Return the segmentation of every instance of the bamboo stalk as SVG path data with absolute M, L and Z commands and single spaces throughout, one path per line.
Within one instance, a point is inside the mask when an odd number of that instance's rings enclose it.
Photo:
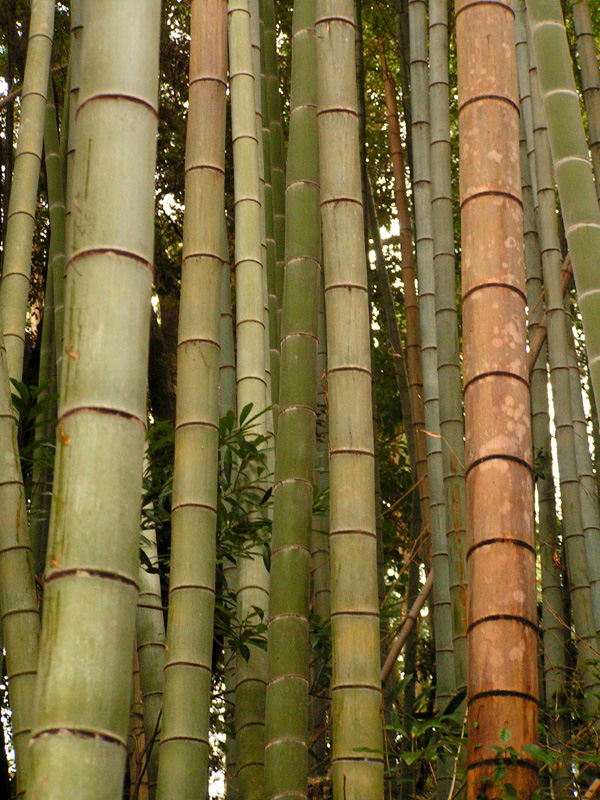
M 462 385 L 459 349 L 452 193 L 449 103 L 449 45 L 447 0 L 429 0 L 431 139 L 431 198 L 433 245 L 433 263 L 435 274 L 435 320 L 436 326 L 439 387 L 439 410 L 445 507 L 445 532 L 447 543 L 453 628 L 453 642 L 456 684 L 458 692 L 467 688 L 467 615 L 466 506 L 464 464 L 464 421 L 462 403 Z
M 54 2 L 50 0 L 32 0 L 29 36 L 22 94 L 19 131 L 12 180 L 4 246 L 2 281 L 0 285 L 0 317 L 8 361 L 9 376 L 20 381 L 22 377 L 26 320 L 31 269 L 31 255 L 36 211 L 37 193 L 42 153 L 48 82 L 54 25 Z
M 314 0 L 294 4 L 292 43 L 292 92 L 287 170 L 285 254 L 286 258 L 281 326 L 281 383 L 274 491 L 270 608 L 268 635 L 269 678 L 266 699 L 265 791 L 267 799 L 292 795 L 306 797 L 308 781 L 309 597 L 314 466 L 316 445 L 317 357 L 321 243 L 319 217 L 319 175 L 317 121 L 315 14 Z
M 512 4 L 461 0 L 455 3 L 457 46 L 461 187 L 464 400 L 465 404 L 469 608 L 468 649 L 469 665 L 467 783 L 467 798 L 474 800 L 489 785 L 493 794 L 503 789 L 492 785 L 492 773 L 500 757 L 506 767 L 506 778 L 523 799 L 532 797 L 537 781 L 537 765 L 529 756 L 521 754 L 516 764 L 493 748 L 502 746 L 500 730 L 504 726 L 512 732 L 510 743 L 520 755 L 524 746 L 537 741 L 537 636 L 535 590 L 535 553 L 529 387 L 526 363 L 526 334 L 522 212 L 519 161 L 519 118 Z M 519 656 L 506 657 L 513 642 Z
M 330 502 L 331 612 L 333 661 L 332 692 L 333 749 L 332 756 L 334 800 L 373 800 L 383 797 L 383 764 L 376 539 L 375 528 L 373 443 L 368 292 L 363 230 L 355 66 L 355 30 L 353 0 L 316 1 L 318 116 L 325 289 L 328 347 Z M 350 642 L 361 641 L 360 649 L 352 648 Z M 341 166 L 338 153 L 346 154 Z
M 597 702 L 592 693 L 592 687 L 596 681 L 591 666 L 596 657 L 596 642 L 593 607 L 585 551 L 585 532 L 583 524 L 579 478 L 577 467 L 568 359 L 567 328 L 570 322 L 565 313 L 560 271 L 561 254 L 556 214 L 556 199 L 548 136 L 541 100 L 535 58 L 530 47 L 530 71 L 538 180 L 539 231 L 545 292 L 548 335 L 548 352 L 555 420 L 564 538 L 574 621 L 577 638 L 578 661 L 587 695 L 586 706 L 590 712 L 594 710 Z
M 218 395 L 220 306 L 222 272 L 224 193 L 227 44 L 227 8 L 223 0 L 192 4 L 188 126 L 186 138 L 186 204 L 178 336 L 176 421 L 172 511 L 172 536 L 164 694 L 157 796 L 165 800 L 203 798 L 208 788 L 209 734 L 216 554 L 217 476 L 219 421 Z
M 572 0 L 571 6 L 578 53 L 585 108 L 587 118 L 591 157 L 595 179 L 597 195 L 600 199 L 600 81 L 599 66 L 589 4 L 587 0 Z
M 429 81 L 427 61 L 427 5 L 425 0 L 409 0 L 410 62 L 412 112 L 413 170 L 417 269 L 418 280 L 422 367 L 430 501 L 432 565 L 435 585 L 432 606 L 435 629 L 436 687 L 436 707 L 441 713 L 456 692 L 452 609 L 449 590 L 449 575 L 443 477 L 443 462 L 440 429 L 434 257 L 430 146 Z M 450 760 L 441 755 L 437 759 L 437 795 L 440 800 L 447 798 L 450 789 L 452 765 Z
M 35 727 L 30 738 L 31 775 L 28 798 L 121 798 L 126 757 L 138 579 L 139 509 L 146 414 L 146 378 L 152 280 L 154 184 L 156 149 L 160 0 L 145 3 L 86 0 L 84 14 L 89 37 L 83 47 L 73 196 L 76 213 L 72 256 L 67 266 L 65 330 L 66 360 L 62 373 L 55 475 L 46 575 Z M 80 765 L 86 765 L 84 782 Z
M 139 663 L 143 722 L 146 747 L 147 777 L 148 791 L 150 800 L 156 796 L 159 748 L 161 739 L 160 722 L 164 689 L 165 643 L 165 626 L 161 593 L 156 534 L 155 529 L 143 529 L 140 546 L 155 572 L 150 572 L 144 565 L 140 563 L 139 576 L 140 591 L 138 598 L 136 625 L 137 656 Z
M 0 612 L 3 642 L 6 653 L 6 663 L 11 711 L 12 739 L 17 764 L 17 798 L 23 797 L 29 777 L 29 751 L 27 744 L 32 726 L 35 707 L 34 698 L 37 673 L 39 632 L 40 624 L 34 573 L 34 561 L 30 543 L 25 496 L 18 449 L 15 413 L 12 403 L 6 351 L 0 336 L 0 448 L 5 457 L 0 460 L 0 507 L 2 511 L 2 524 L 0 528 Z
M 567 739 L 567 720 L 564 711 L 556 712 L 565 707 L 566 687 L 566 626 L 561 585 L 560 555 L 554 481 L 551 456 L 552 452 L 548 398 L 547 349 L 544 340 L 530 374 L 533 458 L 537 466 L 535 482 L 538 498 L 538 548 L 541 570 L 542 596 L 542 644 L 543 706 L 546 710 L 550 744 L 562 748 Z M 524 244 L 527 301 L 531 312 L 528 322 L 530 348 L 529 357 L 540 326 L 545 323 L 545 310 L 539 301 L 543 286 L 540 248 L 535 213 L 532 184 L 529 171 L 530 160 L 523 113 L 521 124 L 520 158 L 523 200 Z M 551 777 L 561 797 L 569 778 L 568 771 L 565 765 Z M 529 58 L 525 38 L 526 75 L 519 70 L 519 87 L 523 78 L 529 83 Z M 515 27 L 525 28 L 523 17 L 517 5 Z
M 597 397 L 600 390 L 600 339 L 597 334 L 600 311 L 600 294 L 598 287 L 597 254 L 600 248 L 600 213 L 580 110 L 579 99 L 575 86 L 569 49 L 559 0 L 531 0 L 528 9 L 531 23 L 532 39 L 539 75 L 540 90 L 547 124 L 554 169 L 563 216 L 566 236 L 571 254 L 579 304 L 586 338 L 591 380 Z
M 234 166 L 235 236 L 237 369 L 237 407 L 239 415 L 249 403 L 256 414 L 263 412 L 267 405 L 267 382 L 265 370 L 265 322 L 263 288 L 261 201 L 259 175 L 259 151 L 256 120 L 255 88 L 248 0 L 229 0 L 229 30 L 230 82 Z M 247 800 L 262 800 L 264 776 L 264 701 L 267 676 L 266 654 L 252 646 L 249 662 L 238 656 L 236 666 L 235 719 L 238 777 L 241 795 Z M 268 614 L 268 593 L 269 579 L 260 550 L 256 550 L 238 563 L 237 602 L 238 619 L 243 623 L 256 606 Z M 266 421 L 263 415 L 258 418 L 254 431 L 259 435 L 266 435 Z

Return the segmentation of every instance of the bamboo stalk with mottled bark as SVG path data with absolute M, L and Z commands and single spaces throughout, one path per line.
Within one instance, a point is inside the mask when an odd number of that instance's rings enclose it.
M 493 748 L 502 746 L 500 728 L 511 730 L 511 744 L 520 755 L 524 746 L 537 741 L 537 644 L 532 464 L 526 345 L 525 295 L 519 149 L 519 116 L 512 4 L 503 2 L 455 2 L 457 37 L 462 239 L 463 353 L 465 396 L 468 568 L 469 575 L 468 652 L 469 661 L 467 795 L 472 800 L 493 783 L 492 775 L 500 757 L 505 761 L 507 778 L 521 798 L 530 798 L 537 786 L 537 765 L 526 753 L 514 764 Z

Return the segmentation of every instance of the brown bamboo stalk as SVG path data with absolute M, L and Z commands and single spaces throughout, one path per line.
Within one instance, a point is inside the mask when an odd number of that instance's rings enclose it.
M 463 342 L 466 433 L 467 529 L 469 579 L 468 640 L 469 674 L 467 795 L 472 800 L 488 793 L 498 797 L 503 787 L 494 785 L 493 773 L 501 757 L 506 767 L 506 778 L 524 800 L 531 797 L 537 785 L 537 765 L 525 753 L 514 763 L 505 755 L 501 728 L 511 730 L 510 744 L 519 753 L 537 739 L 537 643 L 532 465 L 526 339 L 522 209 L 519 158 L 519 114 L 514 41 L 514 14 L 511 2 L 459 0 L 455 3 L 458 68 L 462 243 Z

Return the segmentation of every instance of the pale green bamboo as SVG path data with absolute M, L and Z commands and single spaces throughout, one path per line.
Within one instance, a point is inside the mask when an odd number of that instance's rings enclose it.
M 541 94 L 547 125 L 553 164 L 577 289 L 577 295 L 585 332 L 591 380 L 597 397 L 600 392 L 600 333 L 598 322 L 600 315 L 600 295 L 597 265 L 597 255 L 600 250 L 600 213 L 580 110 L 579 99 L 575 86 L 568 43 L 559 0 L 529 0 L 528 7 L 531 22 L 533 47 L 537 61 Z
M 596 682 L 591 665 L 596 658 L 596 630 L 585 550 L 585 540 L 575 448 L 569 369 L 567 358 L 567 325 L 571 323 L 566 317 L 563 298 L 561 271 L 562 259 L 557 222 L 554 179 L 544 112 L 541 102 L 535 58 L 530 47 L 530 76 L 536 158 L 538 193 L 538 226 L 545 294 L 549 366 L 555 422 L 564 539 L 572 604 L 572 611 L 576 634 L 579 665 L 582 672 L 587 707 L 590 712 L 596 708 L 597 702 L 590 691 Z M 518 0 L 517 7 L 520 12 L 524 7 L 523 0 Z
M 220 321 L 219 404 L 219 416 L 223 417 L 229 410 L 235 413 L 236 405 L 235 366 L 235 358 L 233 334 L 233 317 L 231 297 L 231 274 L 229 258 L 229 247 L 224 214 L 221 235 L 221 253 L 222 265 L 221 272 Z
M 50 224 L 50 237 L 44 306 L 44 322 L 42 330 L 42 349 L 40 355 L 40 368 L 39 385 L 52 380 L 56 365 L 55 342 L 62 341 L 62 331 L 58 332 L 55 310 L 57 294 L 62 305 L 64 261 L 65 208 L 53 86 L 50 78 L 48 86 L 48 97 L 44 131 L 44 150 Z M 35 493 L 32 503 L 31 538 L 37 576 L 43 576 L 45 563 L 52 482 L 51 470 L 46 463 L 49 459 L 48 447 L 54 444 L 54 424 L 56 416 L 56 403 L 52 403 L 46 414 L 49 424 L 36 427 L 36 439 L 41 445 L 37 452 L 38 463 L 34 465 L 34 477 Z M 51 391 L 49 385 L 42 395 L 47 396 Z M 50 363 L 50 358 L 54 364 L 54 369 Z
M 33 722 L 35 689 L 37 673 L 39 630 L 38 604 L 34 576 L 34 562 L 30 543 L 25 496 L 18 449 L 15 413 L 12 403 L 6 350 L 0 335 L 0 448 L 4 456 L 0 461 L 0 507 L 2 511 L 2 523 L 0 527 L 0 613 L 3 643 L 6 653 L 6 666 L 9 685 L 9 701 L 11 710 L 12 740 L 17 764 L 17 797 L 23 797 L 29 777 L 29 750 L 27 745 Z
M 219 384 L 219 417 L 223 417 L 229 412 L 236 414 L 236 375 L 233 333 L 233 319 L 231 297 L 231 282 L 228 241 L 225 215 L 223 215 L 221 242 L 222 249 L 220 343 Z M 238 796 L 236 779 L 237 763 L 235 745 L 235 737 L 233 733 L 235 701 L 235 654 L 227 641 L 224 648 L 225 718 L 227 726 L 226 745 L 226 768 L 225 777 L 228 800 L 237 800 Z M 223 564 L 223 575 L 226 588 L 230 595 L 235 596 L 237 585 L 236 565 L 227 559 Z
M 281 328 L 281 385 L 276 456 L 268 645 L 269 677 L 266 696 L 265 794 L 267 798 L 307 797 L 308 783 L 309 598 L 310 588 L 313 485 L 316 444 L 317 392 L 316 376 L 321 249 L 319 195 L 319 159 L 317 125 L 315 11 L 315 0 L 295 0 L 292 27 L 292 66 L 286 200 L 285 273 Z
M 38 185 L 42 153 L 48 82 L 54 25 L 54 0 L 32 0 L 29 34 L 22 93 L 19 129 L 7 218 L 3 257 L 3 270 L 0 288 L 0 321 L 6 349 L 10 377 L 17 380 L 22 378 L 25 332 L 31 270 L 31 255 L 35 222 Z
M 191 800 L 206 795 L 208 782 L 210 689 L 215 585 L 217 476 L 219 416 L 218 397 L 220 308 L 224 196 L 227 50 L 227 7 L 224 0 L 196 1 L 192 4 L 188 118 L 186 141 L 186 181 L 182 276 L 178 334 L 177 393 L 173 487 L 171 556 L 164 695 L 157 796 L 162 800 Z
M 276 247 L 274 225 L 274 213 L 272 175 L 272 158 L 271 129 L 269 117 L 268 88 L 265 60 L 265 35 L 262 9 L 265 4 L 260 1 L 260 66 L 262 145 L 265 180 L 264 213 L 265 219 L 266 263 L 269 346 L 270 356 L 272 412 L 274 435 L 277 436 L 280 375 L 280 343 L 278 313 L 278 303 L 276 289 Z
M 537 211 L 537 179 L 535 159 L 535 150 L 533 117 L 529 68 L 529 53 L 527 41 L 527 29 L 524 15 L 517 8 L 515 18 L 515 38 L 519 97 L 520 109 L 523 120 L 524 129 L 521 133 L 525 136 L 528 165 L 527 170 L 528 180 L 534 211 Z M 534 233 L 537 239 L 537 226 Z M 522 166 L 522 179 L 524 167 Z
M 276 271 L 276 287 L 279 319 L 280 317 L 283 298 L 283 279 L 285 255 L 285 177 L 284 168 L 285 164 L 284 143 L 282 124 L 281 101 L 279 91 L 279 78 L 277 64 L 277 36 L 275 18 L 274 0 L 261 0 L 264 23 L 265 63 L 270 131 L 274 224 Z
M 569 369 L 576 463 L 579 480 L 583 528 L 590 586 L 595 622 L 596 638 L 600 641 L 600 513 L 597 489 L 593 469 L 582 390 L 582 377 L 575 348 L 570 309 L 570 298 L 568 294 L 565 300 L 565 313 L 567 321 L 567 361 Z
M 317 445 L 315 465 L 315 483 L 317 491 L 323 495 L 328 489 L 329 484 L 328 461 L 328 436 L 326 387 L 327 357 L 325 302 L 323 287 L 323 276 L 321 271 L 319 287 L 319 304 L 316 378 L 317 382 Z M 313 610 L 319 625 L 325 628 L 330 624 L 331 592 L 329 546 L 329 524 L 328 503 L 324 499 L 324 504 L 319 513 L 313 513 L 313 527 L 311 541 Z M 326 718 L 330 702 L 330 693 L 328 685 L 318 696 L 312 696 L 310 710 L 310 729 L 312 733 L 312 754 L 311 772 L 323 775 L 327 754 Z M 321 659 L 313 659 L 312 683 L 325 667 Z
M 330 498 L 331 616 L 333 661 L 332 688 L 332 760 L 334 800 L 380 800 L 383 795 L 383 769 L 376 536 L 375 531 L 373 434 L 371 416 L 371 378 L 368 292 L 363 231 L 355 66 L 354 8 L 352 0 L 317 0 L 316 24 L 317 52 L 318 119 L 328 356 Z
M 68 113 L 66 131 L 61 132 L 65 139 L 66 161 L 63 165 L 66 177 L 64 181 L 65 199 L 65 254 L 67 261 L 70 257 L 72 252 L 74 206 L 73 205 L 73 191 L 74 167 L 76 144 L 76 117 L 79 99 L 80 83 L 80 66 L 84 27 L 83 22 L 82 0 L 71 0 L 70 7 L 70 38 L 69 81 L 66 85 L 66 93 L 68 90 L 68 105 L 64 105 Z M 64 347 L 62 335 L 56 345 L 57 370 L 58 380 L 60 386 Z M 61 296 L 57 294 L 56 311 L 57 328 L 62 331 L 64 315 L 64 302 L 61 302 Z
M 566 697 L 566 626 L 562 595 L 554 478 L 552 469 L 550 421 L 548 399 L 547 346 L 544 342 L 530 374 L 533 459 L 538 465 L 535 481 L 538 499 L 538 549 L 541 569 L 542 601 L 543 686 L 550 745 L 562 748 L 567 739 L 567 720 L 563 710 Z M 529 169 L 529 146 L 525 133 L 526 115 L 523 109 L 520 130 L 520 145 L 527 303 L 530 310 L 528 329 L 530 343 L 533 339 L 543 317 L 544 305 L 540 300 L 543 289 L 541 256 L 535 214 L 533 190 Z M 525 37 L 523 50 L 525 71 L 521 71 L 518 48 L 517 57 L 520 90 L 529 86 L 528 51 Z M 565 765 L 551 777 L 561 792 L 566 789 L 568 773 Z M 523 17 L 518 6 L 515 24 L 518 45 L 521 32 L 527 37 Z M 530 104 L 531 98 L 527 88 L 527 98 Z
M 464 424 L 456 297 L 453 209 L 451 181 L 451 157 L 449 103 L 449 45 L 447 0 L 429 0 L 429 35 L 431 134 L 431 202 L 433 245 L 433 266 L 435 274 L 435 320 L 437 336 L 437 361 L 439 388 L 439 411 L 445 508 L 445 529 L 448 556 L 456 691 L 467 689 L 467 613 L 466 508 L 464 464 Z
M 121 799 L 127 745 L 138 579 L 139 509 L 146 414 L 146 378 L 152 282 L 154 184 L 156 150 L 160 0 L 144 3 L 85 0 L 84 14 L 89 35 L 83 47 L 73 194 L 75 214 L 73 253 L 68 265 L 65 298 L 65 360 L 62 376 L 55 478 L 47 562 L 35 727 L 30 738 L 31 775 L 28 798 Z
M 145 735 L 143 721 L 143 705 L 140 680 L 140 670 L 137 652 L 134 649 L 132 680 L 132 685 L 128 742 L 129 788 L 129 800 L 148 800 L 148 773 L 144 766 Z
M 269 259 L 268 252 L 266 222 L 267 184 L 265 174 L 266 149 L 263 143 L 263 79 L 263 75 L 261 67 L 261 48 L 259 0 L 249 0 L 249 5 L 251 21 L 252 65 L 255 82 L 255 107 L 256 133 L 258 144 L 259 192 L 261 210 L 261 251 L 263 290 L 265 352 L 265 369 L 267 406 L 270 407 L 273 400 L 277 403 L 278 399 L 273 394 L 273 377 L 271 367 L 271 343 L 269 313 L 269 288 L 268 265 Z M 273 438 L 275 423 L 275 416 L 269 407 L 266 422 L 268 435 Z M 271 472 L 275 471 L 273 459 L 274 450 L 272 446 L 267 453 L 267 461 Z
M 57 342 L 62 349 L 63 333 L 64 283 L 66 217 L 64 186 L 64 168 L 57 127 L 53 87 L 50 81 L 48 91 L 48 100 L 44 134 L 45 163 L 48 188 L 48 200 L 50 220 L 50 242 L 48 260 L 48 270 L 53 286 L 55 312 L 54 317 L 54 349 L 57 350 Z M 43 571 L 44 557 L 39 563 Z M 54 355 L 55 361 L 58 355 L 55 351 Z
M 259 151 L 255 110 L 255 90 L 248 0 L 229 0 L 230 83 L 234 169 L 236 301 L 236 339 L 237 407 L 239 415 L 248 404 L 252 404 L 254 413 L 263 412 L 267 404 L 267 383 L 265 369 L 265 327 L 259 169 Z M 266 653 L 252 646 L 249 662 L 238 656 L 236 666 L 235 725 L 240 793 L 244 800 L 263 800 L 264 762 L 264 703 L 267 674 Z M 238 620 L 242 623 L 253 613 L 253 606 L 268 614 L 268 593 L 269 579 L 260 550 L 256 550 L 240 561 L 238 568 L 237 603 Z M 254 429 L 257 434 L 266 435 L 266 418 L 261 414 Z
M 434 573 L 434 592 L 432 605 L 435 630 L 436 674 L 436 707 L 442 712 L 455 693 L 456 685 L 454 661 L 452 608 L 450 600 L 443 476 L 443 460 L 440 433 L 439 391 L 436 318 L 430 141 L 429 84 L 427 53 L 427 3 L 423 0 L 409 0 L 411 100 L 412 110 L 413 171 L 417 267 L 424 399 L 428 473 L 429 477 L 432 562 Z M 437 764 L 437 797 L 447 799 L 452 778 L 452 760 L 439 756 Z
M 139 572 L 139 591 L 136 620 L 136 634 L 137 654 L 139 665 L 142 702 L 143 724 L 147 753 L 147 776 L 149 799 L 153 800 L 156 795 L 159 749 L 161 736 L 160 725 L 164 687 L 165 645 L 165 627 L 161 593 L 156 536 L 156 531 L 152 528 L 142 530 L 140 547 L 155 571 L 151 571 L 141 562 Z
M 600 199 L 600 75 L 596 44 L 588 0 L 573 0 L 571 5 L 579 59 L 580 72 L 588 127 L 588 134 L 592 163 L 595 179 L 597 195 Z
M 61 181 L 64 195 L 66 194 L 67 172 L 67 160 L 68 142 L 70 122 L 70 99 L 71 71 L 71 61 L 69 58 L 69 64 L 66 72 L 62 111 L 61 111 L 59 152 L 61 169 Z

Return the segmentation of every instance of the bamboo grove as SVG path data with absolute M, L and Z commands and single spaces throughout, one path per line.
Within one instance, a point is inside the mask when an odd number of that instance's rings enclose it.
M 591 0 L 374 0 L 70 0 L 0 0 L 0 234 L 0 610 L 2 646 L 0 796 L 28 800 L 406 800 L 592 798 L 600 794 L 600 318 L 600 6 Z

